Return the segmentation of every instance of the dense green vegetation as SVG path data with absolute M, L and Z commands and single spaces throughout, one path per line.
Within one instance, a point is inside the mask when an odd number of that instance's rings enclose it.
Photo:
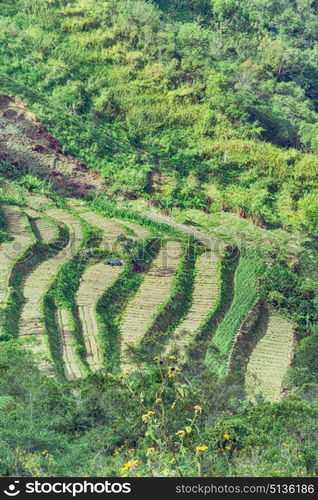
M 101 172 L 110 181 L 112 191 L 128 194 L 146 194 L 166 208 L 176 205 L 217 210 L 224 208 L 233 210 L 262 224 L 303 227 L 317 233 L 317 112 L 318 96 L 317 81 L 316 2 L 303 0 L 253 1 L 242 0 L 212 1 L 181 2 L 129 1 L 92 1 L 7 0 L 1 3 L 1 89 L 24 97 L 67 150 Z
M 24 278 L 38 264 L 56 252 L 55 245 L 33 244 L 31 260 L 19 259 L 12 271 L 8 303 L 0 311 L 0 475 L 9 476 L 318 476 L 318 403 L 318 275 L 316 270 L 318 225 L 318 2 L 309 0 L 54 0 L 3 0 L 0 4 L 0 93 L 22 98 L 66 151 L 100 173 L 106 185 L 87 194 L 83 207 L 98 211 L 101 215 L 134 222 L 150 230 L 151 235 L 144 245 L 125 237 L 115 257 L 125 259 L 127 266 L 97 304 L 97 317 L 105 358 L 104 370 L 92 374 L 85 363 L 85 378 L 69 382 L 65 379 L 55 312 L 59 308 L 67 309 L 72 319 L 77 353 L 84 358 L 84 345 L 75 294 L 86 266 L 109 255 L 99 248 L 101 233 L 83 221 L 84 241 L 76 256 L 61 267 L 44 298 L 45 326 L 59 377 L 49 379 L 39 372 L 34 356 L 17 337 L 19 315 L 23 302 L 21 287 Z M 244 386 L 244 367 L 251 345 L 247 331 L 232 374 L 226 371 L 235 337 L 253 305 L 257 302 L 289 318 L 295 327 L 295 356 L 287 378 L 282 402 L 248 401 Z M 130 208 L 141 198 L 191 227 L 201 229 L 219 239 L 222 256 L 219 301 L 190 346 L 186 364 L 180 367 L 174 355 L 161 360 L 159 350 L 190 307 L 193 287 L 194 259 L 200 245 L 196 239 L 168 224 L 158 223 Z M 159 250 L 160 236 L 181 237 L 191 250 L 180 262 L 170 300 L 155 314 L 153 326 L 133 354 L 137 363 L 147 355 L 148 366 L 118 374 L 120 322 L 128 302 L 138 290 L 151 262 Z M 38 195 L 42 205 L 66 206 L 66 201 L 56 193 L 49 179 L 26 164 L 8 162 L 0 156 L 0 204 L 31 206 Z M 0 244 L 8 239 L 8 224 L 0 205 Z M 261 306 L 252 320 L 260 336 L 266 328 Z M 295 253 L 285 248 L 289 233 L 295 235 Z M 59 230 L 65 246 L 69 236 L 63 226 Z M 139 260 L 143 268 L 135 272 Z
M 75 392 L 68 386 L 40 376 L 26 353 L 13 343 L 4 344 L 0 352 L 1 379 L 0 420 L 1 424 L 0 475 L 72 475 L 77 476 L 94 475 L 201 475 L 235 475 L 296 476 L 311 475 L 317 473 L 317 406 L 291 398 L 279 404 L 260 403 L 255 407 L 242 404 L 242 394 L 238 383 L 226 381 L 211 383 L 211 374 L 201 373 L 195 384 L 188 385 L 181 374 L 172 379 L 164 377 L 171 370 L 161 366 L 146 375 L 119 377 L 94 375 L 79 384 Z M 141 417 L 149 411 L 156 412 L 143 421 Z M 208 446 L 208 450 L 196 451 L 196 446 Z
M 6 215 L 3 209 L 0 206 L 0 243 L 6 241 L 6 240 L 8 236 L 8 225 Z

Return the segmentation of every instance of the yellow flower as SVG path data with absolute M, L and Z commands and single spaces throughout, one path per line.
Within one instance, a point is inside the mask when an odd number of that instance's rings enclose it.
M 228 440 L 229 438 L 230 440 L 230 435 L 227 433 L 224 434 L 224 439 Z
M 113 456 L 115 456 L 119 454 L 119 451 L 117 450 L 113 452 Z
M 225 449 L 230 451 L 231 450 L 231 446 L 225 446 Z
M 281 444 L 285 447 L 286 447 L 290 446 L 286 443 Z
M 148 455 L 155 454 L 156 452 L 155 448 L 153 447 L 149 448 L 148 447 L 146 455 Z
M 121 474 L 122 479 L 123 478 L 128 477 L 128 475 L 126 474 Z
M 200 405 L 195 405 L 194 408 L 195 413 L 201 413 L 202 411 L 202 407 L 198 406 Z
M 176 357 L 174 356 L 169 356 L 168 359 L 171 360 L 176 360 Z
M 152 359 L 155 361 L 158 361 L 159 357 L 158 359 L 158 356 L 156 356 Z
M 130 373 L 129 371 L 125 371 L 123 375 L 127 377 L 128 375 L 129 377 Z
M 173 373 L 171 373 L 167 376 L 171 379 L 175 378 L 175 374 Z
M 157 398 L 155 401 L 156 404 L 161 404 L 162 403 L 162 399 L 161 398 Z
M 199 452 L 208 450 L 208 446 L 204 445 L 200 445 L 202 446 L 197 446 L 196 448 L 196 452 Z
M 141 417 L 143 422 L 146 423 L 147 423 L 147 422 L 150 418 L 151 416 L 155 414 L 155 412 L 153 411 L 148 411 L 147 414 L 142 415 Z
M 176 432 L 176 436 L 177 435 L 183 438 L 184 437 L 186 436 L 187 432 L 184 430 L 180 430 Z
M 125 471 L 130 469 L 131 465 L 131 464 L 132 463 L 128 462 L 120 469 L 121 472 L 125 472 Z
M 172 464 L 176 462 L 176 460 L 173 456 L 173 458 L 171 458 L 170 463 Z
M 133 463 L 136 467 L 137 466 L 142 463 L 140 460 L 136 459 L 134 461 L 133 459 Z
M 138 459 L 137 461 L 130 461 L 125 464 L 124 465 L 120 470 L 121 474 L 123 474 L 127 471 L 130 470 L 133 465 L 138 465 L 138 464 L 134 462 L 138 462 L 139 463 Z M 122 477 L 124 477 L 123 475 Z M 126 475 L 125 477 L 127 477 Z
M 42 453 L 42 455 L 44 455 L 48 454 L 48 450 L 44 450 Z

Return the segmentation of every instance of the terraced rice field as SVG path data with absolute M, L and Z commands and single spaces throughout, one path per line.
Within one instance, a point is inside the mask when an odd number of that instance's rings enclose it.
M 120 226 L 124 228 L 126 227 L 128 228 L 136 234 L 137 238 L 142 239 L 146 239 L 150 237 L 151 236 L 151 232 L 147 229 L 143 227 L 129 221 L 112 218 L 111 221 L 114 222 Z
M 174 276 L 181 258 L 182 252 L 182 245 L 177 241 L 171 240 L 163 243 L 158 255 L 154 260 L 148 272 L 137 293 L 132 299 L 128 305 L 123 316 L 121 328 L 121 354 L 122 366 L 130 365 L 127 360 L 126 351 L 129 346 L 135 346 L 144 336 L 152 324 L 157 313 L 170 297 L 174 281 Z
M 100 262 L 87 268 L 82 277 L 80 285 L 76 297 L 76 301 L 78 308 L 86 350 L 87 361 L 89 366 L 92 371 L 96 371 L 102 368 L 103 364 L 103 354 L 99 336 L 99 329 L 96 317 L 96 308 L 99 300 L 109 287 L 110 288 L 123 270 L 123 267 L 112 267 Z M 102 247 L 108 249 L 116 247 L 116 238 L 124 233 L 125 229 L 122 224 L 124 222 L 117 219 L 108 219 L 95 212 L 84 212 L 79 215 L 89 223 L 94 225 L 102 230 Z M 139 236 L 149 237 L 150 233 L 137 225 L 132 224 L 128 226 L 136 233 L 139 232 Z
M 7 299 L 9 290 L 9 281 L 12 269 L 16 261 L 26 254 L 28 249 L 35 243 L 35 238 L 33 234 L 28 220 L 25 214 L 19 208 L 12 206 L 6 206 L 4 208 L 8 221 L 8 229 L 9 237 L 12 241 L 7 242 L 0 244 L 0 305 L 4 305 Z
M 99 339 L 99 329 L 96 317 L 96 309 L 98 301 L 108 288 L 110 288 L 123 270 L 123 267 L 111 267 L 101 262 L 88 267 L 85 271 L 82 277 L 79 289 L 76 295 L 76 301 L 78 306 L 79 316 L 81 322 L 86 351 L 87 361 L 89 366 L 92 371 L 96 371 L 102 368 L 103 364 L 103 354 Z
M 113 220 L 102 216 L 96 212 L 91 211 L 87 212 L 79 213 L 80 217 L 90 224 L 95 226 L 102 231 L 103 235 L 101 245 L 102 249 L 110 251 L 110 252 L 118 250 L 118 246 L 116 242 L 118 237 L 126 234 L 125 228 L 122 225 L 114 223 Z
M 220 258 L 213 252 L 206 250 L 203 254 L 198 257 L 195 266 L 195 277 L 192 298 L 192 304 L 185 318 L 175 331 L 172 333 L 163 355 L 169 355 L 178 352 L 178 362 L 183 362 L 185 358 L 187 348 L 199 330 L 201 326 L 213 311 L 218 301 L 220 290 Z
M 108 226 L 108 224 L 116 224 L 117 228 L 113 234 L 115 239 L 119 236 L 127 233 L 126 228 L 135 233 L 134 235 L 128 234 L 126 235 L 133 239 L 135 238 L 144 239 L 151 237 L 151 232 L 146 228 L 133 222 L 127 220 L 119 219 L 115 217 L 104 217 L 97 212 L 91 211 L 85 212 L 85 205 L 78 200 L 68 199 L 68 205 L 70 208 L 79 212 L 79 215 L 91 224 L 93 224 L 106 233 L 110 236 Z M 107 243 L 108 239 L 104 241 Z
M 154 211 L 150 210 L 146 212 L 142 212 L 142 215 L 155 221 L 156 222 L 168 225 L 174 228 L 183 233 L 189 234 L 201 242 L 204 246 L 210 250 L 220 253 L 222 253 L 222 249 L 226 246 L 222 241 L 208 234 L 201 230 L 195 228 L 195 227 L 180 223 L 168 216 Z
M 19 323 L 19 336 L 24 337 L 30 336 L 31 337 L 35 336 L 35 341 L 33 340 L 31 348 L 35 354 L 39 354 L 42 359 L 40 363 L 40 368 L 47 373 L 52 373 L 52 362 L 47 338 L 46 337 L 42 306 L 43 296 L 52 282 L 58 271 L 60 266 L 73 257 L 81 246 L 83 238 L 80 223 L 78 219 L 59 209 L 49 210 L 48 215 L 63 223 L 68 227 L 70 235 L 69 241 L 65 248 L 51 258 L 43 262 L 34 269 L 26 278 L 23 285 L 22 290 L 25 301 L 22 310 Z
M 259 395 L 270 401 L 280 401 L 282 394 L 283 384 L 284 378 L 292 360 L 294 347 L 294 336 L 293 325 L 283 317 L 276 313 L 272 313 L 269 317 L 268 327 L 266 333 L 256 346 L 248 362 L 245 382 L 247 394 L 252 401 Z
M 83 369 L 81 369 L 81 362 L 75 348 L 74 343 L 74 332 L 72 324 L 72 319 L 68 310 L 62 309 L 64 310 L 56 310 L 56 322 L 58 326 L 58 330 L 59 334 L 61 349 L 61 353 L 63 361 L 65 377 L 69 380 L 73 380 L 81 378 L 83 375 Z
M 45 244 L 51 244 L 58 239 L 59 232 L 57 224 L 53 220 L 34 210 L 28 209 L 24 212 L 32 219 L 38 233 L 40 240 Z
M 31 225 L 40 242 L 50 246 L 59 239 L 59 225 L 64 224 L 69 230 L 70 238 L 66 246 L 34 268 L 21 285 L 24 301 L 19 321 L 19 335 L 39 358 L 40 370 L 49 375 L 53 375 L 53 362 L 46 332 L 43 308 L 43 299 L 62 265 L 71 260 L 79 251 L 84 241 L 80 220 L 69 213 L 58 208 L 44 213 L 7 205 L 4 209 L 8 220 L 9 241 L 0 245 L 0 304 L 5 305 L 9 292 L 10 275 L 15 262 L 21 258 L 36 241 Z M 82 276 L 75 297 L 85 347 L 87 366 L 77 352 L 77 337 L 72 315 L 67 309 L 56 310 L 56 317 L 65 376 L 69 380 L 76 380 L 86 375 L 88 368 L 93 372 L 103 368 L 104 356 L 96 310 L 99 300 L 116 281 L 125 268 L 109 266 L 99 262 L 87 266 Z M 182 245 L 179 241 L 170 239 L 163 242 L 160 250 L 144 277 L 138 290 L 130 300 L 122 314 L 120 332 L 121 368 L 131 367 L 132 363 L 129 359 L 129 347 L 136 347 L 145 336 L 171 298 L 177 270 L 182 256 Z M 179 362 L 185 361 L 188 348 L 219 302 L 221 273 L 220 257 L 215 246 L 215 240 L 195 229 L 173 221 L 157 213 L 154 217 L 157 221 L 170 225 L 199 239 L 205 247 L 205 252 L 197 258 L 191 304 L 186 316 L 171 335 L 163 351 L 164 356 L 177 353 Z M 271 401 L 278 401 L 281 397 L 284 378 L 293 356 L 294 342 L 293 325 L 276 313 L 271 313 L 265 333 L 256 345 L 248 361 L 246 373 L 246 391 L 252 401 L 259 395 Z M 224 376 L 237 331 L 257 297 L 257 281 L 263 270 L 263 264 L 255 253 L 248 251 L 241 259 L 236 271 L 233 301 L 212 339 L 212 347 L 207 354 L 207 363 L 219 375 Z M 78 216 L 102 231 L 102 248 L 115 252 L 118 247 L 117 237 L 124 235 L 134 239 L 146 239 L 152 235 L 149 230 L 132 222 L 103 216 L 79 206 Z

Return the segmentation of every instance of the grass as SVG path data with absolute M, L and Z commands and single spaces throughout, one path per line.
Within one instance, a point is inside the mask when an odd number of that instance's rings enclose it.
M 234 344 L 229 361 L 229 365 L 228 367 L 229 373 L 239 372 L 244 373 L 246 370 L 246 366 L 249 358 L 259 339 L 265 334 L 268 322 L 268 309 L 257 299 L 240 328 L 236 336 Z
M 9 206 L 5 209 L 8 219 L 9 229 L 8 242 L 7 242 L 1 246 L 0 257 L 0 265 L 1 269 L 0 274 L 0 293 L 2 305 L 5 304 L 7 295 L 9 292 L 8 285 L 13 266 L 19 260 L 21 256 L 28 258 L 28 251 L 33 245 L 36 239 L 25 213 L 16 207 Z
M 247 249 L 241 256 L 235 275 L 234 282 L 234 296 L 231 306 L 225 315 L 223 321 L 219 324 L 208 350 L 206 357 L 206 364 L 212 371 L 220 376 L 226 375 L 228 361 L 232 350 L 234 339 L 241 324 L 244 320 L 255 301 L 257 296 L 257 291 L 258 281 L 261 275 L 264 271 L 264 264 L 255 250 L 251 249 Z
M 82 276 L 80 285 L 76 294 L 76 301 L 78 308 L 78 312 L 81 323 L 83 337 L 85 344 L 87 354 L 86 359 L 91 371 L 98 371 L 103 368 L 103 361 L 104 357 L 99 334 L 99 328 L 96 315 L 96 307 L 100 298 L 101 298 L 107 289 L 112 287 L 126 267 L 113 267 L 106 265 L 104 261 L 99 261 L 98 263 L 94 263 L 86 268 Z
M 34 233 L 39 240 L 46 244 L 49 244 L 56 240 L 58 232 L 57 224 L 50 219 L 46 217 L 42 217 L 34 219 L 29 217 Z
M 252 221 L 243 218 L 235 214 L 226 212 L 221 212 L 208 214 L 196 209 L 186 210 L 182 210 L 174 209 L 172 214 L 179 222 L 188 223 L 210 235 L 228 243 L 237 246 L 243 253 L 243 249 L 247 247 L 254 248 L 262 257 L 266 257 L 274 251 L 279 255 L 288 256 L 292 257 L 298 254 L 302 242 L 299 236 L 294 235 L 282 229 L 268 230 L 255 225 Z
M 60 309 L 55 311 L 56 315 L 56 321 L 59 330 L 61 354 L 63 359 L 63 369 L 66 380 L 73 380 L 87 376 L 89 372 L 87 366 L 84 365 L 78 352 L 78 346 L 74 342 L 74 331 L 75 327 L 73 318 L 68 310 L 62 310 Z
M 130 209 L 120 208 L 117 205 L 115 201 L 104 197 L 96 197 L 92 200 L 87 202 L 89 207 L 109 217 L 115 217 L 119 219 L 131 221 L 147 228 L 155 235 L 164 234 L 184 238 L 184 234 L 171 226 L 172 225 L 157 222 Z
M 56 322 L 55 317 L 56 309 L 56 305 L 52 296 L 50 295 L 45 295 L 43 299 L 42 308 L 43 313 L 45 320 L 45 327 L 47 340 L 49 347 L 49 351 L 51 355 L 54 365 L 55 373 L 61 377 L 65 376 L 64 375 L 63 359 L 61 358 L 59 337 L 56 333 Z
M 122 361 L 124 364 L 127 354 L 127 350 L 131 352 L 130 346 L 138 346 L 143 337 L 146 336 L 170 300 L 180 262 L 185 248 L 183 244 L 178 240 L 168 238 L 162 241 L 161 249 L 151 266 L 146 277 L 139 290 L 128 305 L 124 315 L 121 327 L 121 343 Z M 129 359 L 132 356 L 128 355 Z
M 77 352 L 87 368 L 86 352 L 82 326 L 76 301 L 76 294 L 79 288 L 80 280 L 83 275 L 87 265 L 99 262 L 108 256 L 108 252 L 97 248 L 103 237 L 103 233 L 100 229 L 84 220 L 79 213 L 77 217 L 81 222 L 83 233 L 83 243 L 81 249 L 72 261 L 62 266 L 49 292 L 52 307 L 65 308 L 70 312 L 74 325 L 74 332 Z M 113 359 L 113 352 L 116 350 L 112 341 L 112 336 L 105 338 L 104 329 L 113 331 L 117 309 L 113 311 L 112 306 L 108 301 L 113 301 L 111 297 L 116 296 L 116 306 L 120 307 L 125 301 L 130 292 L 137 290 L 142 280 L 142 275 L 134 273 L 129 267 L 132 261 L 136 257 L 133 252 L 138 251 L 141 257 L 145 256 L 145 262 L 151 260 L 157 244 L 153 245 L 153 239 L 147 243 L 145 249 L 143 244 L 127 248 L 124 244 L 116 249 L 117 257 L 124 258 L 128 265 L 123 274 L 98 302 L 97 307 L 97 320 L 100 326 L 100 339 L 106 359 Z M 55 314 L 50 314 L 51 319 L 47 326 L 52 336 L 57 339 L 58 333 Z M 104 209 L 101 214 L 109 218 Z M 56 340 L 51 346 L 57 345 Z M 110 317 L 109 310 L 113 312 Z

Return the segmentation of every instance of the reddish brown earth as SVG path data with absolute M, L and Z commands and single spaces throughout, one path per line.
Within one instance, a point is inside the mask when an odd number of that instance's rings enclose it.
M 86 168 L 81 162 L 64 152 L 58 141 L 42 126 L 33 113 L 29 111 L 24 103 L 19 99 L 0 94 L 0 163 L 6 161 L 23 169 L 28 173 L 36 172 L 42 175 L 52 183 L 56 191 L 61 195 L 83 196 L 92 190 L 104 188 L 104 183 L 102 178 L 96 171 Z

